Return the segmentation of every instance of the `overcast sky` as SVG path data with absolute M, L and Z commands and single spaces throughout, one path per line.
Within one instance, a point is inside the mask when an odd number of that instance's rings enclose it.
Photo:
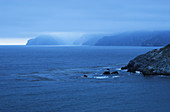
M 33 37 L 36 35 L 61 32 L 69 32 L 73 33 L 80 32 L 78 33 L 91 32 L 113 32 L 111 33 L 128 31 L 145 30 L 170 30 L 170 0 L 0 0 L 0 39 L 6 38 L 28 38 Z

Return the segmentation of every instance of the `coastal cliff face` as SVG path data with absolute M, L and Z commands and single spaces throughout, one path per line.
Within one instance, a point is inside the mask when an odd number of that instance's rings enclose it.
M 41 36 L 39 36 L 33 39 L 28 40 L 27 44 L 25 45 L 64 45 L 64 43 L 61 39 L 53 37 L 54 36 L 43 35 Z
M 159 49 L 155 49 L 146 53 L 147 54 L 140 55 L 138 56 L 134 59 L 129 62 L 127 66 L 123 67 L 121 68 L 123 69 L 127 69 L 129 73 L 130 72 L 136 73 L 134 72 L 138 71 L 142 72 L 145 75 L 170 75 L 170 44 L 169 44 L 163 48 Z
M 135 32 L 127 32 L 114 35 L 106 36 L 105 36 L 97 41 L 94 45 L 99 46 L 164 46 L 170 43 L 170 31 L 152 31 L 154 32 L 150 31 L 139 31 Z
M 73 44 L 76 45 L 95 45 L 98 40 L 102 38 L 103 38 L 104 34 L 86 34 L 82 36 L 76 40 L 75 40 Z
M 166 45 L 170 43 L 170 33 L 167 32 L 167 33 L 156 35 L 158 36 L 152 37 L 152 38 L 147 40 L 142 43 L 142 46 L 162 46 Z

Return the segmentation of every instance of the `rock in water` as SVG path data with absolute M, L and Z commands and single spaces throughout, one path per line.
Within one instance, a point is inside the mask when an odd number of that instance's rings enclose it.
M 110 69 L 108 69 L 102 74 L 106 75 L 110 75 Z
M 82 76 L 87 78 L 89 76 L 86 75 Z
M 142 72 L 145 75 L 170 75 L 170 44 L 168 44 L 168 45 L 160 49 L 155 49 L 146 53 L 147 54 L 140 55 L 138 56 L 134 59 L 129 62 L 127 66 L 123 67 L 121 68 L 123 69 L 127 69 L 129 73 L 130 72 L 136 73 L 134 72 L 138 71 Z
M 119 74 L 118 71 L 115 71 L 110 74 Z

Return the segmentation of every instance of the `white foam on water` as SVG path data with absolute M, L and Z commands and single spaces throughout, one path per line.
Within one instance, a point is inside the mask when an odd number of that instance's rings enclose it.
M 121 76 L 119 76 L 112 76 L 112 78 L 117 78 Z
M 137 75 L 138 74 L 142 73 L 140 71 L 136 71 Z
M 100 79 L 105 79 L 110 77 L 107 76 L 97 76 L 93 78 Z
M 116 68 L 116 70 L 121 70 L 121 68 Z
M 127 72 L 127 68 L 126 70 L 121 70 Z

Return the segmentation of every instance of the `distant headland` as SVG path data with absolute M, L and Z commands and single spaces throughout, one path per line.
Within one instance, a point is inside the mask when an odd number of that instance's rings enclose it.
M 170 31 L 137 31 L 135 32 L 127 32 L 116 34 L 85 34 L 82 36 L 74 40 L 71 44 L 72 45 L 81 45 L 100 46 L 164 46 L 170 43 Z M 66 44 L 65 40 L 60 37 L 57 37 L 49 35 L 42 35 L 29 40 L 28 40 L 26 45 L 66 45 L 69 43 L 67 42 Z M 70 46 L 70 43 L 69 44 Z

